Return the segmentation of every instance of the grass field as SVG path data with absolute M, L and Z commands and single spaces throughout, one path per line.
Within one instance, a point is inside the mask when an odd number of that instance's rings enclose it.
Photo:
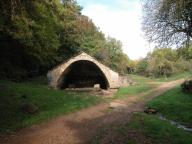
M 192 133 L 187 132 L 181 129 L 179 129 L 172 125 L 166 121 L 163 121 L 158 118 L 155 116 L 149 115 L 142 113 L 137 113 L 139 114 L 134 114 L 129 124 L 123 128 L 128 130 L 127 131 L 135 130 L 136 131 L 145 135 L 146 139 L 149 139 L 152 143 L 157 144 L 191 144 L 192 142 Z
M 85 93 L 81 92 L 69 92 L 62 90 L 55 90 L 51 89 L 46 85 L 42 78 L 38 78 L 29 82 L 19 83 L 10 82 L 6 81 L 1 81 L 0 84 L 0 132 L 3 133 L 7 132 L 11 132 L 17 129 L 29 126 L 49 119 L 55 117 L 59 115 L 65 114 L 93 105 L 101 101 L 101 98 L 89 95 Z M 26 114 L 21 111 L 20 108 L 23 104 L 34 104 L 39 108 L 39 112 L 35 114 Z
M 192 72 L 184 72 L 180 73 L 174 74 L 169 77 L 165 78 L 166 77 L 157 78 L 153 79 L 156 81 L 161 82 L 166 82 L 175 80 L 179 79 L 184 78 L 192 77 Z
M 160 120 L 157 116 L 153 115 L 149 115 L 142 113 L 137 113 L 139 114 L 134 114 L 129 124 L 129 130 L 131 129 L 130 128 L 135 130 L 138 132 L 142 132 L 145 136 L 146 138 L 150 138 L 150 140 L 154 143 L 161 144 L 159 143 L 168 144 L 191 144 L 192 142 L 192 133 L 188 132 L 187 132 L 172 125 L 166 121 L 162 120 Z M 175 121 L 186 126 L 192 127 L 192 94 L 187 94 L 183 92 L 182 91 L 180 86 L 177 86 L 152 100 L 152 101 L 148 102 L 147 106 L 155 109 L 162 115 L 168 119 L 171 120 Z
M 162 95 L 149 102 L 147 105 L 152 108 L 156 109 L 156 110 L 167 118 L 178 122 L 182 124 L 192 126 L 192 94 L 189 94 L 183 93 L 179 85 L 177 87 L 173 89 L 168 91 Z
M 130 96 L 135 95 L 146 92 L 154 88 L 155 88 L 161 84 L 161 83 L 166 82 L 167 82 L 183 78 L 186 78 L 192 76 L 192 73 L 188 72 L 184 72 L 182 73 L 176 74 L 171 76 L 167 78 L 160 78 L 156 79 L 142 76 L 130 74 L 127 76 L 130 78 L 134 81 L 137 82 L 135 83 L 137 84 L 126 87 L 124 87 L 120 88 L 116 94 L 115 93 L 114 98 L 126 98 Z
M 152 89 L 153 88 L 157 87 L 160 84 L 156 83 L 151 83 L 154 82 L 152 79 L 142 76 L 134 75 L 129 74 L 131 75 L 128 75 L 128 77 L 132 79 L 132 80 L 137 83 L 135 85 L 127 86 L 129 87 L 124 87 L 120 88 L 114 96 L 114 98 L 126 98 L 132 95 L 135 95 L 141 93 L 146 92 Z

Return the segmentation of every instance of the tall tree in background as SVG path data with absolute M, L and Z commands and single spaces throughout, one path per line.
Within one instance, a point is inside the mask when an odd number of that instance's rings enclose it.
M 38 71 L 43 67 L 48 65 L 56 50 L 60 45 L 58 37 L 58 26 L 56 13 L 54 11 L 53 7 L 59 4 L 58 0 L 51 1 L 43 0 L 32 1 L 14 0 L 2 0 L 0 3 L 0 43 L 1 51 L 0 60 L 2 64 L 0 67 L 1 72 L 1 76 L 8 75 L 6 76 L 14 75 L 13 77 L 17 77 L 15 75 L 24 75 L 31 71 Z
M 162 48 L 160 49 L 156 48 L 153 52 L 148 54 L 148 60 L 147 58 L 148 64 L 147 70 L 149 74 L 149 75 L 157 77 L 162 76 L 166 76 L 164 77 L 170 76 L 173 72 L 174 74 L 174 64 L 176 63 L 177 59 L 177 55 L 176 51 L 171 49 L 172 48 Z
M 20 79 L 24 79 L 28 77 L 42 74 L 47 72 L 48 69 L 62 62 L 80 51 L 84 51 L 95 57 L 115 70 L 121 70 L 120 65 L 126 64 L 128 58 L 122 53 L 120 42 L 114 39 L 109 41 L 101 31 L 95 25 L 90 18 L 81 14 L 82 9 L 75 0 L 0 0 L 0 46 L 1 50 L 0 55 L 0 78 Z
M 77 22 L 79 18 L 81 15 L 81 10 L 82 8 L 78 5 L 76 1 L 72 0 L 62 0 L 62 5 L 60 2 L 61 9 L 59 9 L 59 19 L 60 27 L 59 38 L 61 46 L 58 49 L 57 54 L 59 59 L 58 61 L 60 62 L 68 58 L 79 51 L 78 49 L 80 45 L 80 35 L 79 31 L 77 27 Z
M 127 55 L 123 53 L 122 46 L 122 45 L 121 41 L 114 39 L 116 38 L 108 37 L 106 43 L 106 47 L 108 51 L 108 60 L 107 65 L 118 72 L 122 74 L 125 73 L 127 73 L 128 63 L 129 59 Z
M 192 43 L 188 43 L 190 44 L 188 46 L 184 45 L 181 47 L 177 49 L 178 56 L 186 60 L 192 60 Z
M 144 1 L 143 6 L 143 29 L 147 38 L 149 42 L 154 42 L 160 44 L 161 46 L 180 45 L 184 43 L 185 42 L 189 42 L 192 37 L 192 0 L 142 0 Z
M 66 50 L 67 50 L 72 54 L 77 53 L 81 51 L 87 52 L 89 54 L 93 56 L 102 48 L 104 47 L 105 43 L 105 37 L 103 33 L 98 30 L 98 29 L 92 21 L 91 19 L 86 16 L 82 15 L 80 15 L 74 19 L 73 25 L 71 25 L 71 28 L 69 33 L 65 32 L 63 35 L 63 39 L 61 39 L 62 45 L 59 49 L 59 52 L 61 56 L 66 56 Z M 66 34 L 68 35 L 65 35 Z

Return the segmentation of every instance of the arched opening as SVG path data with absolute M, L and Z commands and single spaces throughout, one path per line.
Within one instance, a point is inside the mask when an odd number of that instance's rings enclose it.
M 97 84 L 99 84 L 101 89 L 108 89 L 109 85 L 108 81 L 105 75 L 104 74 L 96 64 L 92 62 L 84 60 L 80 60 L 73 63 L 65 70 L 60 78 L 58 83 L 58 87 L 62 89 L 71 88 L 89 88 L 93 87 Z

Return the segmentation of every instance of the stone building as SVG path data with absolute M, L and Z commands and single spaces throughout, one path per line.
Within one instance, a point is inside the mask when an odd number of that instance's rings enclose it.
M 98 87 L 98 86 L 103 89 L 113 89 L 121 87 L 119 86 L 124 86 L 128 85 L 128 81 L 127 83 L 125 79 L 123 81 L 121 76 L 116 72 L 115 72 L 108 67 L 102 64 L 95 59 L 89 55 L 83 52 L 78 55 L 73 57 L 67 61 L 61 64 L 50 71 L 48 72 L 47 76 L 49 81 L 49 85 L 54 88 L 64 89 L 67 88 L 77 88 Z

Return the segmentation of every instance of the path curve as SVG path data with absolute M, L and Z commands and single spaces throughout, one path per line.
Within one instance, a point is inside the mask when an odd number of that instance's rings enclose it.
M 79 111 L 71 114 L 59 117 L 48 122 L 43 123 L 39 125 L 35 125 L 31 127 L 20 130 L 15 134 L 6 136 L 0 136 L 0 143 L 5 144 L 85 144 L 89 142 L 91 138 L 95 135 L 98 129 L 105 125 L 111 124 L 115 123 L 115 124 L 124 122 L 128 121 L 132 113 L 136 111 L 142 111 L 144 108 L 146 102 L 161 94 L 170 89 L 183 82 L 184 79 L 173 81 L 162 84 L 158 87 L 149 91 L 150 92 L 139 94 L 140 95 L 130 97 L 124 100 L 115 100 L 110 103 L 104 103 L 85 109 Z M 116 103 L 116 106 L 111 109 L 112 103 Z M 110 113 L 109 111 L 110 108 Z

